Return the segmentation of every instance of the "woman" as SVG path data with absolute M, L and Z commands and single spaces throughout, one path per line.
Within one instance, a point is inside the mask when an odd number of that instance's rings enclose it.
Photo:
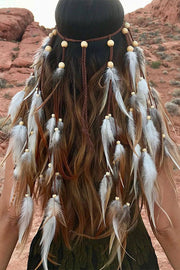
M 129 24 L 124 22 L 124 12 L 119 0 L 59 0 L 56 10 L 57 29 L 52 32 L 39 51 L 34 64 L 34 73 L 28 81 L 26 88 L 14 97 L 9 109 L 12 122 L 12 136 L 6 170 L 6 179 L 1 201 L 0 246 L 0 262 L 2 270 L 6 268 L 12 252 L 17 242 L 24 243 L 31 225 L 33 213 L 33 198 L 41 201 L 42 208 L 45 212 L 43 223 L 32 243 L 27 269 L 119 269 L 131 269 L 152 270 L 159 269 L 153 248 L 140 216 L 140 212 L 143 204 L 147 206 L 149 217 L 154 233 L 165 251 L 174 270 L 180 270 L 180 213 L 173 183 L 170 178 L 170 168 L 173 162 L 178 167 L 178 156 L 176 146 L 169 136 L 166 115 L 155 90 L 149 89 L 146 79 L 144 56 L 136 41 L 132 37 Z

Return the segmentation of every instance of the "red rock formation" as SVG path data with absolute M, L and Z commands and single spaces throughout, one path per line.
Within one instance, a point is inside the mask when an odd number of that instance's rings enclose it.
M 154 17 L 160 17 L 165 22 L 176 23 L 180 22 L 180 0 L 155 0 L 145 8 L 150 11 Z
M 10 41 L 15 40 L 20 40 L 27 26 L 34 21 L 34 17 L 32 13 L 29 11 L 25 9 L 17 8 L 3 8 L 5 9 L 0 9 L 0 38 Z

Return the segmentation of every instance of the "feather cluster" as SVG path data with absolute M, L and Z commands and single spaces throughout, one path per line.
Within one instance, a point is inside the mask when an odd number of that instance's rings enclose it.
M 125 56 L 126 58 L 126 65 L 128 66 L 129 70 L 130 77 L 132 81 L 133 90 L 134 89 L 136 89 L 136 75 L 138 63 L 137 58 L 137 54 L 134 52 L 127 52 Z
M 112 178 L 110 174 L 111 173 L 106 173 L 103 178 L 100 184 L 100 188 L 99 191 L 101 201 L 102 213 L 102 217 L 105 225 L 105 214 L 109 200 L 111 194 L 111 190 L 113 185 Z
M 144 78 L 145 78 L 146 75 L 145 58 L 144 54 L 143 49 L 142 49 L 139 47 L 135 47 L 134 50 L 135 54 L 136 52 L 138 62 L 139 64 L 140 71 L 141 71 Z
M 66 224 L 64 216 L 60 202 L 60 200 L 59 196 L 55 195 L 53 195 L 53 196 L 50 200 L 49 198 L 48 204 L 46 209 L 45 218 L 43 225 L 43 232 L 42 236 L 41 243 L 40 243 L 42 247 L 41 251 L 41 255 L 43 263 L 43 266 L 45 270 L 48 270 L 48 264 L 47 259 L 48 261 L 48 256 L 51 244 L 54 238 L 56 229 L 57 219 L 61 222 L 63 226 L 66 226 Z
M 27 130 L 26 126 L 24 126 L 23 122 L 20 122 L 19 125 L 14 126 L 11 133 L 12 137 L 11 142 L 11 144 L 13 148 L 13 156 L 15 163 L 18 161 L 26 145 L 27 141 Z
M 151 157 L 147 152 L 146 149 L 142 154 L 143 163 L 142 168 L 142 173 L 141 171 L 142 177 L 144 190 L 148 205 L 151 217 L 154 227 L 156 227 L 155 223 L 154 214 L 154 204 L 157 198 L 156 190 L 155 186 L 155 182 L 157 177 L 157 171 L 154 163 Z
M 11 121 L 13 122 L 16 117 L 19 110 L 23 101 L 25 95 L 25 91 L 24 90 L 19 92 L 12 98 L 12 100 L 9 107 L 8 114 L 9 115 L 11 116 Z
M 133 186 L 135 194 L 135 196 L 136 198 L 138 194 L 137 183 L 137 178 L 139 163 L 141 156 L 141 148 L 139 144 L 137 144 L 134 150 L 132 160 L 132 165 L 131 174 L 133 171 L 134 176 L 133 174 Z

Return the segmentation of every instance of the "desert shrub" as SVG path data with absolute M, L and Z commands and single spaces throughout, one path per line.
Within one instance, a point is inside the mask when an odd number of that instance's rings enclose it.
M 173 93 L 171 94 L 175 97 L 180 97 L 180 89 L 178 88 L 179 89 L 174 89 Z
M 151 64 L 151 68 L 156 69 L 157 69 L 161 66 L 161 62 L 159 61 L 153 61 Z
M 170 85 L 180 86 L 180 81 L 172 80 L 170 81 Z
M 175 98 L 177 99 L 174 99 L 171 101 L 172 103 L 177 105 L 180 106 L 180 98 Z
M 178 105 L 171 102 L 167 102 L 165 105 L 166 108 L 170 115 L 175 116 L 179 116 L 180 114 L 180 110 Z

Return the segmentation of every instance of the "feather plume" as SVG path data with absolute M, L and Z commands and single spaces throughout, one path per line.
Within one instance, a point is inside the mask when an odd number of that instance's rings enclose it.
M 137 91 L 137 99 L 143 106 L 147 107 L 147 102 L 149 91 L 149 90 L 146 80 L 141 78 L 142 79 L 138 82 Z
M 121 246 L 123 238 L 122 240 L 124 234 L 127 233 L 127 229 L 129 225 L 130 219 L 130 208 L 129 204 L 127 204 L 123 206 L 122 205 L 120 201 L 121 200 L 115 200 L 111 203 L 110 208 L 110 209 L 112 217 L 112 222 L 113 228 L 116 236 Z
M 46 125 L 46 129 L 48 130 L 49 138 L 49 143 L 51 144 L 52 143 L 52 139 L 55 127 L 56 127 L 56 119 L 54 113 L 52 116 L 48 121 Z
M 117 70 L 114 68 L 107 68 L 106 75 L 106 84 L 109 90 L 110 81 L 111 83 L 112 81 L 112 87 L 116 100 L 117 103 L 120 109 L 123 113 L 129 117 L 128 113 L 125 106 L 124 102 L 122 98 L 120 88 L 119 86 L 120 78 L 119 78 Z
M 36 91 L 33 96 L 32 99 L 29 115 L 28 120 L 28 132 L 30 133 L 31 131 L 36 132 L 38 132 L 38 128 L 35 120 L 34 114 L 36 109 L 42 104 L 42 100 L 40 92 L 38 92 Z M 39 118 L 40 120 L 42 117 L 42 112 L 43 112 L 41 108 L 38 112 Z
M 105 214 L 109 200 L 111 194 L 112 184 L 113 186 L 112 178 L 109 173 L 106 173 L 103 178 L 100 184 L 100 188 L 99 190 L 101 202 L 102 212 L 102 217 L 105 225 Z
M 109 120 L 109 116 L 105 116 L 107 117 L 103 120 L 103 123 L 101 129 L 102 142 L 107 165 L 110 169 L 112 172 L 111 164 L 110 166 L 109 151 L 109 146 L 115 141 L 113 132 L 111 128 L 111 124 Z
M 39 83 L 37 83 L 30 93 L 23 99 L 23 101 L 27 100 L 29 98 L 33 95 L 37 88 L 38 84 Z
M 154 159 L 155 159 L 156 153 L 159 146 L 160 141 L 159 134 L 156 129 L 152 120 L 147 120 L 147 123 L 143 129 L 145 137 L 147 141 L 147 143 L 149 147 L 150 152 L 153 158 Z
M 131 110 L 129 113 L 130 117 L 128 119 L 128 133 L 132 141 L 133 145 L 135 144 L 136 133 L 135 132 L 135 125 L 133 116 L 133 112 Z
M 137 54 L 134 52 L 127 52 L 125 56 L 126 58 L 126 63 L 129 68 L 130 78 L 131 76 L 132 84 L 133 88 L 136 89 L 136 71 L 138 63 L 137 58 Z
M 155 183 L 157 176 L 157 171 L 154 163 L 150 155 L 146 151 L 142 153 L 143 162 L 142 171 L 142 175 L 144 190 L 148 205 L 151 216 L 152 221 L 154 226 L 157 227 L 155 226 L 154 213 L 154 202 L 155 204 L 157 193 L 156 195 Z
M 57 217 L 63 225 L 66 226 L 66 225 L 63 213 L 60 202 L 59 196 L 53 195 L 53 199 L 52 197 L 48 202 L 47 208 L 46 209 L 45 218 L 43 226 L 43 232 L 41 242 L 40 244 L 42 245 L 41 254 L 42 259 L 44 268 L 46 270 L 48 270 L 48 263 L 47 263 L 49 251 L 52 241 L 53 241 L 56 229 Z
M 125 150 L 122 144 L 118 141 L 116 145 L 114 156 L 114 160 L 115 162 L 120 160 L 123 155 L 125 155 Z
M 26 145 L 27 139 L 27 130 L 26 126 L 23 125 L 23 122 L 20 122 L 19 125 L 14 126 L 11 133 L 12 134 L 12 138 L 10 144 L 12 145 L 13 151 L 13 157 L 15 162 L 19 159 Z
M 61 134 L 59 129 L 57 128 L 56 127 L 52 137 L 52 141 L 50 145 L 50 148 L 54 148 L 55 147 L 59 144 L 61 138 Z
M 135 196 L 136 198 L 138 193 L 137 186 L 137 175 L 138 171 L 139 161 L 141 157 L 141 148 L 139 144 L 137 144 L 135 148 L 135 151 L 133 153 L 132 162 L 132 166 L 131 173 L 134 172 L 133 186 L 134 188 Z
M 62 132 L 64 127 L 64 122 L 63 124 L 62 119 L 59 119 L 58 123 L 58 127 L 60 131 L 61 132 Z
M 137 56 L 137 58 L 139 65 L 141 71 L 144 78 L 145 78 L 146 74 L 146 66 L 145 61 L 146 63 L 144 53 L 142 48 L 138 47 L 135 47 L 134 50 Z
M 19 222 L 19 237 L 18 242 L 21 243 L 24 235 L 30 224 L 32 219 L 33 213 L 33 201 L 31 197 L 27 194 L 23 201 L 22 207 L 21 210 L 21 214 Z
M 21 91 L 19 92 L 13 97 L 9 107 L 8 114 L 9 115 L 11 116 L 11 121 L 13 122 L 20 108 L 24 98 L 25 92 L 26 91 Z
M 56 81 L 57 81 L 63 77 L 65 69 L 63 68 L 59 68 L 59 67 L 54 71 L 53 76 L 53 80 Z

